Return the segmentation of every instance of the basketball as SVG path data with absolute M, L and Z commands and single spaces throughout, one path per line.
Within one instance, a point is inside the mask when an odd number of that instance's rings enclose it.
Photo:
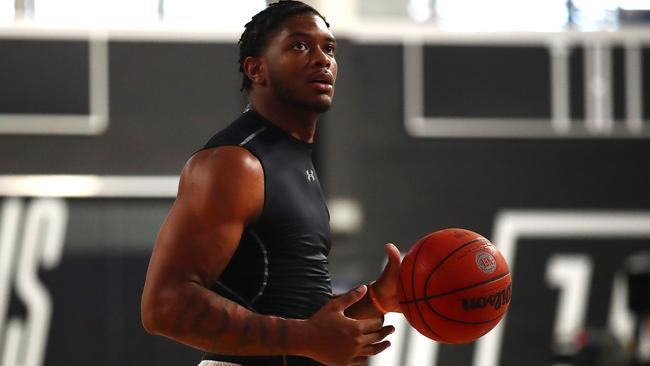
M 511 277 L 508 265 L 502 255 L 490 241 L 478 234 L 464 229 L 452 228 L 434 232 L 420 239 L 409 251 L 403 259 L 400 271 L 400 304 L 403 313 L 413 327 L 425 336 L 438 342 L 455 344 L 471 342 L 486 334 L 498 324 L 507 311 L 511 297 Z

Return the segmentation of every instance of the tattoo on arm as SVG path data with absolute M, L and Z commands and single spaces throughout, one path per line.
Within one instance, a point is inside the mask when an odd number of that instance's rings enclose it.
M 214 302 L 214 298 L 210 297 L 203 302 L 203 307 L 200 312 L 196 315 L 189 326 L 189 331 L 200 334 L 202 325 L 204 325 L 204 322 L 210 314 Z
M 239 349 L 245 347 L 245 346 L 250 344 L 253 339 L 252 335 L 251 334 L 251 325 L 250 321 L 244 321 L 243 327 L 241 329 L 238 340 L 236 349 Z
M 288 336 L 288 325 L 285 319 L 254 313 L 227 299 L 214 294 L 202 291 L 186 296 L 187 300 L 179 309 L 173 319 L 169 335 L 185 343 L 193 345 L 211 352 L 219 353 L 225 351 L 235 354 L 268 354 L 275 355 L 282 354 L 286 355 L 289 351 Z
M 283 320 L 280 321 L 279 338 L 279 344 L 282 350 L 283 355 L 284 354 L 288 354 L 288 341 L 287 322 Z
M 262 317 L 258 317 L 258 325 L 260 334 L 259 337 L 260 343 L 265 342 L 267 343 L 272 347 L 273 342 L 269 342 L 269 338 L 267 332 L 266 324 L 263 318 Z
M 219 325 L 217 328 L 207 333 L 207 335 L 213 339 L 213 342 L 211 342 L 212 349 L 217 349 L 220 344 L 220 340 L 216 336 L 223 333 L 227 330 L 230 325 L 231 317 L 229 311 L 224 307 L 220 308 L 220 313 L 215 322 Z
M 197 302 L 199 294 L 191 297 L 182 310 L 179 312 L 174 325 L 171 330 L 173 335 L 183 335 L 184 326 L 189 318 L 191 313 Z

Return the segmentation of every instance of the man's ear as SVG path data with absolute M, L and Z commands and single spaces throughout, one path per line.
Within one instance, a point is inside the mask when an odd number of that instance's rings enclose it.
M 244 59 L 243 65 L 243 70 L 247 76 L 252 82 L 255 86 L 255 84 L 263 86 L 266 85 L 266 66 L 262 58 L 249 56 Z

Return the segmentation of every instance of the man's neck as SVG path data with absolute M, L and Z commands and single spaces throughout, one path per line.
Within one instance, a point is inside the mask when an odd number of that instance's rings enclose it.
M 294 107 L 289 107 L 279 103 L 269 102 L 265 102 L 258 98 L 249 96 L 249 107 L 296 139 L 309 143 L 313 143 L 315 134 L 317 121 L 320 113 L 309 111 L 299 110 Z

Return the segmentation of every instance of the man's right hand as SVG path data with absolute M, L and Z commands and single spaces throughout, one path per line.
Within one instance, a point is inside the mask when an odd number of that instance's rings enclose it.
M 332 299 L 306 322 L 310 343 L 307 347 L 307 356 L 328 365 L 343 366 L 361 364 L 365 363 L 369 357 L 378 354 L 390 346 L 390 341 L 381 341 L 395 330 L 392 326 L 383 326 L 383 317 L 357 320 L 346 317 L 343 312 L 349 307 L 364 297 L 368 287 L 364 285 L 341 296 Z

